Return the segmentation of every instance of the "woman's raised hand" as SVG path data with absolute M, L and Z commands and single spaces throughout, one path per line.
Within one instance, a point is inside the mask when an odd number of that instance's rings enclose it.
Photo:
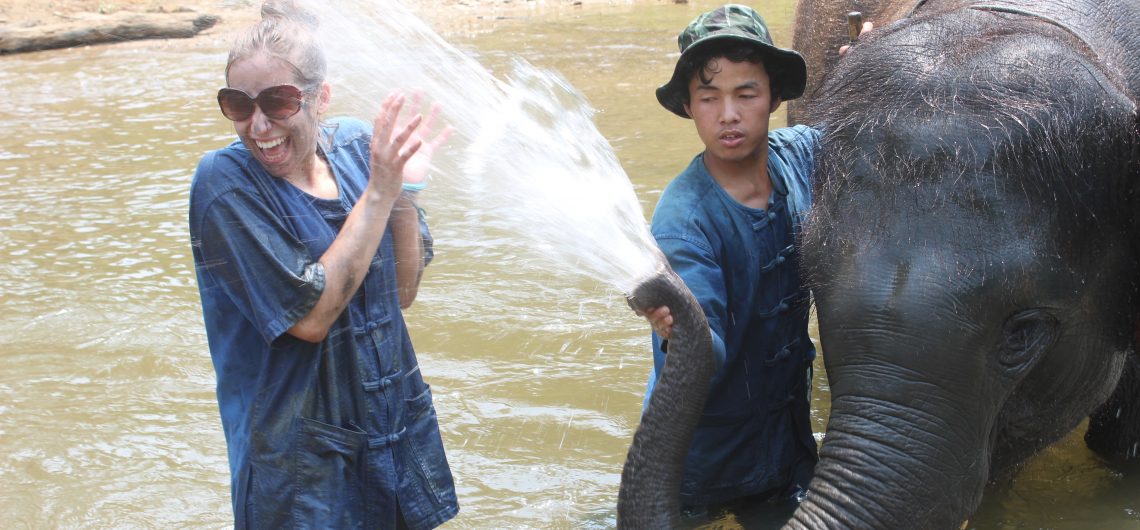
M 430 140 L 425 139 L 431 132 L 440 113 L 441 107 L 438 103 L 432 105 L 426 117 L 419 128 L 412 134 L 421 141 L 421 146 L 404 167 L 403 182 L 409 186 L 405 188 L 421 189 L 425 184 L 431 168 L 431 161 L 437 149 L 444 144 L 455 130 L 449 125 L 444 127 Z M 413 106 L 419 109 L 422 97 L 418 92 L 413 94 Z
M 424 145 L 422 138 L 416 132 L 423 120 L 422 114 L 417 114 L 399 126 L 399 115 L 406 101 L 406 97 L 399 93 L 393 93 L 386 97 L 373 123 L 373 134 L 370 146 L 370 162 L 371 174 L 368 186 L 380 193 L 380 196 L 394 203 L 401 191 L 405 171 L 409 162 Z

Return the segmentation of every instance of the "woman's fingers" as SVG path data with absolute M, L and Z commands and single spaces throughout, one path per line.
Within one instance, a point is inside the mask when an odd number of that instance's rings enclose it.
M 441 105 L 437 103 L 433 103 L 428 112 L 423 123 L 424 129 L 426 131 L 430 131 L 434 128 L 436 120 L 437 120 L 441 112 Z
M 405 99 L 404 95 L 399 93 L 391 93 L 383 101 L 380 109 L 374 119 L 374 124 L 373 138 L 385 143 L 390 139 L 399 113 L 403 106 Z
M 401 125 L 400 114 L 406 102 L 406 97 L 399 93 L 393 93 L 384 99 L 373 123 L 373 136 L 370 143 L 371 153 L 371 173 L 370 184 L 386 195 L 390 194 L 394 195 L 403 180 L 403 174 L 407 163 L 424 145 L 422 138 L 416 132 L 424 120 L 423 114 L 417 114 Z
M 390 143 L 397 151 L 398 156 L 406 161 L 413 154 L 417 151 L 422 144 L 422 140 L 417 134 L 413 139 L 413 134 L 420 125 L 423 119 L 422 114 L 417 114 L 402 127 L 395 137 L 391 139 Z
M 399 93 L 394 93 L 385 98 L 374 121 L 374 135 L 372 141 L 373 176 L 377 176 L 377 186 L 381 185 L 379 181 L 399 178 L 404 184 L 418 184 L 425 181 L 431 166 L 431 159 L 436 149 L 446 142 L 455 131 L 453 127 L 446 125 L 435 135 L 429 137 L 441 113 L 441 106 L 435 103 L 424 113 L 416 113 L 405 119 L 400 113 L 409 103 L 414 111 L 423 105 L 423 94 L 414 91 L 409 98 Z
M 433 150 L 444 144 L 451 136 L 455 131 L 454 127 L 447 125 L 432 139 L 430 143 Z
M 395 93 L 390 95 L 381 103 L 381 108 L 374 119 L 374 125 L 372 142 L 373 154 L 388 158 L 405 161 L 417 152 L 423 143 L 416 132 L 424 120 L 423 114 L 417 114 L 401 126 L 397 127 L 399 116 L 407 99 L 403 94 Z

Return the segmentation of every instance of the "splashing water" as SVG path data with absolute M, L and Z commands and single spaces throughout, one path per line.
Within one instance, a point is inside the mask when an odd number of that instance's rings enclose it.
M 447 149 L 435 156 L 431 192 L 456 194 L 454 204 L 467 204 L 467 216 L 476 218 L 480 227 L 496 236 L 487 240 L 532 252 L 517 256 L 534 266 L 579 272 L 627 293 L 640 281 L 659 270 L 663 259 L 653 240 L 631 184 L 612 148 L 592 122 L 594 111 L 583 96 L 559 75 L 515 58 L 511 77 L 500 81 L 476 60 L 449 44 L 409 10 L 394 0 L 334 0 L 306 6 L 321 17 L 318 33 L 327 54 L 335 99 L 348 94 L 350 114 L 370 121 L 383 97 L 391 90 L 419 91 L 426 101 L 442 105 L 442 118 L 456 130 Z

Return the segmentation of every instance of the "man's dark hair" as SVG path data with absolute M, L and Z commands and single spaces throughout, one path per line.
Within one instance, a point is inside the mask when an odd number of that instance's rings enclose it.
M 776 98 L 781 92 L 785 74 L 778 61 L 769 60 L 768 55 L 755 46 L 743 43 L 730 41 L 710 43 L 683 60 L 680 68 L 685 75 L 685 79 L 691 80 L 695 74 L 699 77 L 702 83 L 710 83 L 714 75 L 719 73 L 713 60 L 723 58 L 733 62 L 748 62 L 761 65 L 767 73 L 769 78 L 769 92 L 770 98 Z M 685 105 L 690 103 L 688 89 L 682 91 Z

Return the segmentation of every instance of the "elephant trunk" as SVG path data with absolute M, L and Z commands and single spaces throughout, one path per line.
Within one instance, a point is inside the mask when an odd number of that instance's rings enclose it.
M 703 411 L 715 365 L 709 328 L 701 307 L 675 272 L 667 267 L 661 273 L 639 284 L 629 297 L 629 304 L 637 311 L 667 305 L 674 319 L 666 361 L 634 436 L 622 474 L 617 511 L 617 528 L 677 528 L 680 524 L 679 495 L 684 461 L 690 447 L 692 436 Z
M 958 432 L 954 435 L 937 434 L 949 430 L 945 425 L 934 426 L 943 420 L 928 416 L 926 429 L 915 418 L 915 411 L 860 397 L 840 397 L 834 403 L 827 433 L 820 451 L 820 458 L 807 496 L 784 528 L 792 530 L 881 528 L 886 529 L 918 528 L 935 529 L 957 529 L 979 504 L 988 476 L 990 450 L 982 435 Z

